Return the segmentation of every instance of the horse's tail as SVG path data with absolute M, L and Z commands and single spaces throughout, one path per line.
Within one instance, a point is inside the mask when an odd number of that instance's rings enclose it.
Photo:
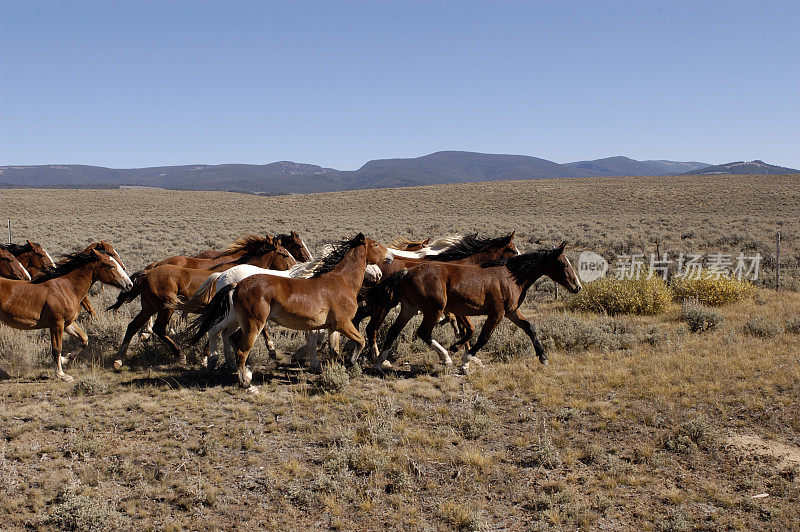
M 200 313 L 206 305 L 211 302 L 216 292 L 216 283 L 218 279 L 224 272 L 215 272 L 206 279 L 189 299 L 177 303 L 173 308 L 184 313 Z
M 141 286 L 147 274 L 147 270 L 141 270 L 132 274 L 130 278 L 133 284 L 132 289 L 121 291 L 115 303 L 107 308 L 106 310 L 117 310 L 124 304 L 132 301 L 141 294 Z
M 222 321 L 232 310 L 232 306 L 233 292 L 238 283 L 231 283 L 216 293 L 209 303 L 205 307 L 202 312 L 198 317 L 191 321 L 188 327 L 191 337 L 189 342 L 191 346 L 195 344 L 216 324 Z

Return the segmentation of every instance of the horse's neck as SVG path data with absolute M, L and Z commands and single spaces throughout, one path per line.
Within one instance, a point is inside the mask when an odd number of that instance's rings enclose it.
M 357 293 L 363 281 L 363 277 L 366 266 L 366 248 L 362 245 L 347 252 L 346 256 L 328 273 L 339 277 L 352 289 L 354 293 Z
M 33 263 L 33 254 L 30 252 L 25 252 L 15 257 L 17 261 L 21 263 L 26 269 L 33 266 L 32 261 Z
M 80 267 L 66 274 L 52 280 L 63 287 L 69 287 L 73 293 L 77 295 L 81 299 L 86 295 L 91 287 L 94 283 L 94 270 L 97 263 L 91 263 Z
M 218 265 L 226 262 L 230 262 L 240 258 L 244 255 L 245 251 L 241 250 L 234 253 L 226 255 L 221 255 L 215 258 L 206 260 L 211 260 L 213 265 Z
M 512 273 L 508 269 L 504 268 L 512 284 L 519 290 L 518 295 L 518 304 L 522 304 L 530 287 L 540 278 L 544 275 L 544 269 L 538 265 L 528 270 L 519 280 L 515 279 Z

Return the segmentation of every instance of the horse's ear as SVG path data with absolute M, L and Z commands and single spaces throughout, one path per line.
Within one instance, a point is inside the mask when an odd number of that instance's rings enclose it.
M 29 240 L 26 240 L 27 245 L 31 247 L 33 247 L 33 243 Z
M 270 244 L 274 244 L 274 238 L 268 234 L 265 234 L 265 242 L 266 242 Z
M 366 243 L 366 238 L 364 234 L 362 233 L 358 233 L 355 238 L 355 240 L 358 244 L 362 244 Z
M 292 237 L 297 238 L 299 237 L 298 233 L 296 231 L 292 230 L 290 233 Z
M 510 243 L 513 239 L 515 235 L 516 230 L 514 230 L 506 236 L 506 242 Z
M 426 238 L 423 242 L 422 240 L 422 245 L 427 245 L 430 241 L 430 237 Z
M 566 241 L 562 241 L 559 245 L 559 246 L 555 248 L 555 251 L 560 255 L 564 250 L 567 245 L 568 242 Z

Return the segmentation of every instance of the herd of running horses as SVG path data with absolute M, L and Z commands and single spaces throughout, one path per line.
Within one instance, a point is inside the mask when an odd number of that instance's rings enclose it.
M 258 337 L 263 336 L 272 358 L 277 355 L 266 326 L 268 322 L 306 332 L 306 350 L 313 370 L 320 369 L 316 354 L 319 337 L 327 330 L 331 352 L 340 358 L 340 335 L 349 339 L 352 352 L 345 362 L 354 365 L 368 343 L 372 364 L 384 369 L 392 367 L 392 346 L 410 319 L 420 313 L 424 316 L 415 334 L 436 352 L 444 365 L 452 365 L 451 354 L 464 348 L 460 369 L 465 373 L 470 364 L 483 365 L 476 356 L 504 317 L 527 333 L 541 364 L 547 363 L 547 356 L 534 328 L 519 310 L 533 282 L 545 275 L 574 294 L 582 287 L 564 251 L 566 243 L 521 254 L 514 242 L 514 233 L 493 238 L 480 238 L 477 234 L 420 241 L 398 240 L 388 247 L 361 234 L 328 246 L 316 260 L 296 232 L 274 236 L 244 236 L 223 251 L 207 250 L 193 257 L 177 256 L 152 263 L 129 277 L 121 258 L 110 243 L 102 241 L 63 257 L 56 263 L 38 243 L 0 245 L 0 323 L 22 330 L 50 329 L 55 375 L 64 381 L 73 379 L 62 368 L 88 345 L 88 336 L 76 321 L 82 308 L 92 315 L 94 310 L 86 295 L 96 281 L 122 290 L 109 311 L 140 298 L 141 309 L 128 326 L 115 363 L 119 364 L 135 334 L 145 329 L 165 341 L 179 361 L 186 362 L 181 348 L 170 335 L 169 323 L 175 311 L 197 315 L 189 324 L 192 346 L 208 335 L 208 354 L 203 361 L 212 369 L 219 361 L 217 337 L 222 336 L 226 366 L 237 371 L 240 386 L 257 393 L 245 362 Z M 456 332 L 456 342 L 446 350 L 431 335 L 437 324 L 449 322 Z M 399 305 L 401 309 L 379 350 L 377 333 L 390 311 Z M 63 332 L 80 339 L 78 350 L 62 355 Z M 472 316 L 487 316 L 475 343 Z M 359 330 L 360 323 L 369 316 L 364 337 Z

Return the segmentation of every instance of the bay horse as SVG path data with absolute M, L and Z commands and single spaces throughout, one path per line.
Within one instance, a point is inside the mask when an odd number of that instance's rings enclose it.
M 214 295 L 229 285 L 237 283 L 253 275 L 266 274 L 280 277 L 295 278 L 311 278 L 320 259 L 316 263 L 308 262 L 299 264 L 285 271 L 270 270 L 247 264 L 235 266 L 222 272 L 215 272 L 208 277 L 189 300 L 180 303 L 174 308 L 185 313 L 199 313 L 210 303 Z M 208 367 L 214 368 L 218 359 L 218 348 L 217 337 L 222 334 L 224 345 L 226 362 L 232 370 L 235 366 L 235 362 L 232 357 L 231 343 L 230 338 L 238 328 L 238 323 L 233 313 L 228 313 L 225 317 L 212 326 L 208 333 Z M 373 284 L 381 280 L 382 273 L 378 265 L 368 264 L 365 269 L 363 281 Z M 316 332 L 309 331 L 306 336 L 306 351 L 310 357 L 314 367 L 316 345 L 320 338 Z M 262 332 L 271 358 L 276 359 L 278 354 L 265 327 Z
M 126 353 L 133 336 L 148 323 L 151 317 L 156 316 L 152 331 L 165 342 L 181 363 L 185 363 L 186 359 L 180 348 L 167 333 L 167 327 L 179 301 L 179 297 L 189 298 L 208 277 L 214 273 L 228 269 L 240 264 L 246 263 L 278 270 L 285 270 L 296 264 L 293 258 L 283 247 L 275 245 L 272 239 L 256 237 L 247 241 L 242 241 L 237 245 L 246 250 L 236 261 L 220 264 L 210 269 L 185 268 L 169 264 L 160 265 L 137 277 L 131 290 L 119 295 L 117 302 L 108 309 L 116 310 L 123 304 L 133 300 L 137 296 L 141 296 L 142 309 L 129 324 L 122 342 L 117 352 L 117 358 L 121 359 Z
M 75 321 L 80 313 L 80 302 L 96 281 L 123 289 L 131 288 L 132 283 L 120 263 L 113 258 L 94 249 L 90 249 L 67 255 L 55 267 L 31 282 L 0 279 L 0 322 L 17 329 L 28 330 L 49 328 L 56 376 L 60 379 L 69 381 L 73 378 L 65 373 L 62 366 L 83 351 L 88 344 L 88 337 Z M 79 352 L 62 356 L 62 340 L 64 332 L 80 339 L 81 344 Z
M 513 257 L 521 254 L 513 241 L 516 231 L 499 237 L 480 238 L 477 233 L 460 237 L 445 248 L 434 254 L 426 254 L 421 258 L 398 258 L 390 264 L 380 265 L 384 279 L 401 270 L 411 268 L 427 261 L 436 261 L 457 264 L 469 264 L 478 265 L 490 260 Z M 354 319 L 354 323 L 357 327 L 365 317 L 371 316 L 365 332 L 368 342 L 371 347 L 373 358 L 378 357 L 377 334 L 389 311 L 401 302 L 397 298 L 392 302 L 385 300 L 386 295 L 382 290 L 368 289 L 364 295 L 364 304 L 360 306 Z M 469 318 L 445 312 L 441 323 L 450 323 L 458 339 L 473 336 L 474 329 Z M 354 352 L 349 363 L 356 364 L 356 352 Z
M 338 332 L 355 341 L 363 348 L 365 340 L 351 322 L 357 310 L 357 298 L 367 264 L 378 264 L 393 261 L 393 255 L 389 249 L 359 233 L 353 239 L 341 241 L 320 261 L 311 278 L 287 278 L 261 274 L 248 277 L 236 285 L 229 285 L 217 294 L 201 316 L 192 322 L 193 335 L 190 343 L 195 343 L 232 309 L 242 330 L 236 351 L 239 385 L 255 393 L 258 389 L 250 385 L 252 376 L 245 364 L 256 339 L 269 320 L 294 330 L 311 330 L 326 329 L 331 331 L 330 344 L 334 353 L 338 353 Z
M 285 248 L 298 262 L 304 262 L 311 261 L 313 258 L 310 252 L 304 242 L 294 230 L 287 234 L 279 234 L 274 237 L 274 241 Z M 204 251 L 193 256 L 194 258 L 203 259 L 213 259 L 222 255 L 225 251 L 218 251 L 213 249 Z
M 31 276 L 28 271 L 13 254 L 8 251 L 0 244 L 0 277 L 10 279 L 29 281 L 31 280 Z
M 487 316 L 478 338 L 473 346 L 463 353 L 461 371 L 466 373 L 470 362 L 483 365 L 475 355 L 486 343 L 494 330 L 504 317 L 522 329 L 529 337 L 541 364 L 547 364 L 547 356 L 532 324 L 524 318 L 519 309 L 531 285 L 542 276 L 547 276 L 573 293 L 577 293 L 582 287 L 564 251 L 567 242 L 562 242 L 557 248 L 544 249 L 488 262 L 482 265 L 460 265 L 433 261 L 422 263 L 408 270 L 402 270 L 384 281 L 382 289 L 399 293 L 401 304 L 401 312 L 388 331 L 377 365 L 384 362 L 391 346 L 410 319 L 421 311 L 424 319 L 415 334 L 438 354 L 445 365 L 452 365 L 449 352 L 432 338 L 432 332 L 444 311 L 466 316 Z M 462 338 L 454 347 L 458 347 L 469 339 Z

